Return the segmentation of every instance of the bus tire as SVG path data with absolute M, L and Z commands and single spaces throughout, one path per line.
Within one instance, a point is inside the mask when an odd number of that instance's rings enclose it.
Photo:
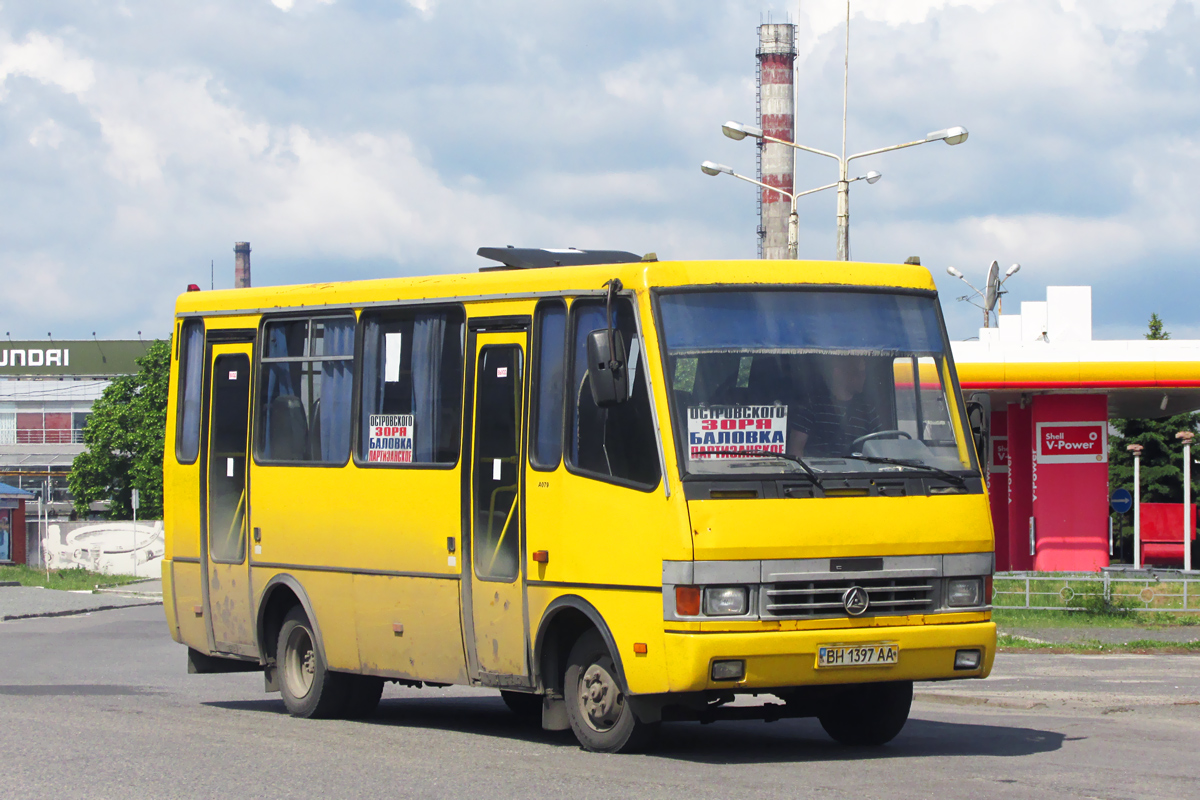
M 501 690 L 500 694 L 504 702 L 511 712 L 525 724 L 541 727 L 543 702 L 543 696 L 524 692 Z
M 858 746 L 877 746 L 885 744 L 895 738 L 905 725 L 909 715 L 913 694 L 913 682 L 899 681 L 848 686 L 817 715 L 821 725 L 832 738 L 843 745 Z
M 277 648 L 277 668 L 282 698 L 288 711 L 294 716 L 305 718 L 329 718 L 339 716 L 345 708 L 348 690 L 348 676 L 328 670 L 319 648 L 309 619 L 301 607 L 295 605 L 286 615 L 279 634 Z
M 383 678 L 369 675 L 344 675 L 348 685 L 346 704 L 342 716 L 347 719 L 364 719 L 373 716 L 380 702 L 381 697 L 385 682 Z
M 609 753 L 636 752 L 650 744 L 659 727 L 657 723 L 647 724 L 637 719 L 621 688 L 615 663 L 598 631 L 591 629 L 582 635 L 571 649 L 564 678 L 564 693 L 570 725 L 582 747 L 587 751 Z

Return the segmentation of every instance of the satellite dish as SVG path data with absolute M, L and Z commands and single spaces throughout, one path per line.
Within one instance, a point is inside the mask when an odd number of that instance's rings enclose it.
M 988 270 L 984 300 L 984 307 L 987 312 L 991 312 L 996 306 L 999 295 L 1000 282 L 998 262 L 994 260 L 991 264 Z

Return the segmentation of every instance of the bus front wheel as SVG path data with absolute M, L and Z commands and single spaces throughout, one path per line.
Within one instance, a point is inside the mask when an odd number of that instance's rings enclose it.
M 909 715 L 913 694 L 913 683 L 909 681 L 848 685 L 820 711 L 818 718 L 821 725 L 832 738 L 843 745 L 861 745 L 876 746 L 885 744 L 897 736 L 905 725 Z
M 294 716 L 305 718 L 328 718 L 338 716 L 345 708 L 349 686 L 345 676 L 328 670 L 317 644 L 311 623 L 301 607 L 297 606 L 288 611 L 280 630 L 276 653 L 281 694 L 288 711 Z
M 615 753 L 636 751 L 649 745 L 659 725 L 644 723 L 637 719 L 621 688 L 615 663 L 598 631 L 593 629 L 581 636 L 571 649 L 564 680 L 564 693 L 570 725 L 582 747 L 593 752 Z

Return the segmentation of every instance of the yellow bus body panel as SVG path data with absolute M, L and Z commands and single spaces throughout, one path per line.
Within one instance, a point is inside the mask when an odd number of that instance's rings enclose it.
M 995 548 L 986 494 L 962 494 L 907 497 L 848 497 L 789 499 L 701 500 L 689 503 L 697 561 L 716 560 L 820 558 L 851 556 L 907 555 L 989 552 Z
M 710 633 L 703 635 L 669 633 L 665 635 L 670 692 L 685 692 L 719 689 L 751 690 L 804 685 L 906 680 L 925 680 L 988 676 L 995 655 L 996 629 L 992 621 L 952 625 L 929 625 L 757 633 Z M 899 660 L 893 665 L 817 669 L 816 664 L 817 648 L 822 645 L 852 645 L 866 643 L 894 643 L 899 645 Z M 730 658 L 745 659 L 745 679 L 737 682 L 710 680 L 710 669 L 712 661 Z M 983 650 L 984 658 L 980 669 L 959 672 L 954 669 L 955 652 L 959 649 Z

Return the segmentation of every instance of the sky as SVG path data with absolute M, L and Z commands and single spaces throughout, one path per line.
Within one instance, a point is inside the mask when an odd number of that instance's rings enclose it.
M 754 258 L 757 247 L 755 189 L 728 176 L 706 177 L 698 167 L 707 158 L 753 175 L 754 145 L 722 137 L 721 122 L 754 121 L 756 26 L 765 21 L 797 23 L 798 142 L 826 150 L 840 149 L 845 10 L 843 0 L 608 0 L 602 3 L 496 0 L 4 0 L 0 6 L 0 331 L 14 339 L 161 336 L 169 331 L 174 297 L 190 283 L 232 286 L 234 241 L 250 241 L 255 285 L 472 271 L 487 263 L 474 254 L 479 246 L 574 247 L 656 252 L 661 259 Z M 1007 285 L 1007 312 L 1023 300 L 1044 300 L 1046 285 L 1092 284 L 1095 338 L 1139 337 L 1154 311 L 1176 338 L 1200 338 L 1196 267 L 1200 251 L 1199 10 L 1196 2 L 1163 0 L 854 0 L 850 30 L 848 149 L 857 152 L 916 139 L 933 130 L 962 124 L 971 138 L 956 148 L 937 142 L 853 162 L 885 175 L 877 185 L 852 185 L 850 249 L 855 260 L 897 262 L 917 254 L 936 277 L 952 338 L 974 337 L 982 314 L 957 299 L 967 288 L 944 271 L 954 265 L 978 286 L 991 260 L 1023 266 Z M 828 192 L 800 199 L 800 257 L 834 258 L 836 197 Z M 801 188 L 836 181 L 833 161 L 801 153 L 796 164 Z

